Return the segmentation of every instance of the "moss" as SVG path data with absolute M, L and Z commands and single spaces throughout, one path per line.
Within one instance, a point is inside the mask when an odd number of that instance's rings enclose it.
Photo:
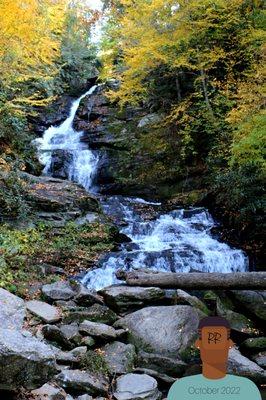
M 108 366 L 102 354 L 101 353 L 100 349 L 95 349 L 97 350 L 88 350 L 86 354 L 81 358 L 80 363 L 80 367 L 85 370 L 95 373 L 100 373 L 106 375 L 108 375 L 110 371 L 109 370 Z
M 266 348 L 266 337 L 260 337 L 256 338 L 251 338 L 244 341 L 241 346 L 245 348 L 255 352 L 258 351 L 264 351 Z
M 180 356 L 183 361 L 190 364 L 193 362 L 200 362 L 200 351 L 193 345 L 192 345 L 185 350 L 181 352 L 180 351 Z

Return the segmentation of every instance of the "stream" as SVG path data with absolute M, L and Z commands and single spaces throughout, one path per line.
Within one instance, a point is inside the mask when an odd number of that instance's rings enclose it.
M 67 171 L 69 180 L 73 180 L 83 186 L 87 191 L 96 194 L 105 213 L 112 217 L 119 227 L 121 232 L 129 237 L 132 241 L 121 244 L 119 251 L 107 254 L 99 263 L 98 268 L 89 271 L 83 278 L 83 283 L 90 289 L 99 290 L 112 284 L 120 283 L 115 274 L 117 269 L 129 270 L 143 268 L 160 271 L 185 272 L 197 271 L 210 272 L 242 272 L 248 270 L 248 258 L 243 251 L 231 247 L 227 244 L 220 241 L 211 232 L 216 223 L 206 208 L 177 209 L 165 212 L 161 203 L 150 202 L 140 198 L 120 196 L 105 196 L 97 195 L 97 189 L 94 182 L 100 157 L 99 151 L 90 150 L 86 144 L 81 142 L 82 132 L 77 132 L 73 127 L 73 122 L 81 100 L 85 97 L 92 95 L 98 88 L 94 86 L 73 103 L 68 117 L 61 125 L 49 127 L 44 133 L 43 137 L 36 140 L 39 159 L 44 166 L 43 174 L 52 175 L 52 153 L 57 150 L 65 150 L 70 156 Z

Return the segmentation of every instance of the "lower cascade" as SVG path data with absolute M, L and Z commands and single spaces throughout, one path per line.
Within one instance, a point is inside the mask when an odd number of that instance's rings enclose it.
M 116 283 L 120 283 L 115 274 L 118 269 L 128 270 L 143 268 L 154 270 L 170 272 L 189 272 L 194 270 L 205 272 L 242 272 L 248 270 L 248 259 L 244 252 L 221 242 L 212 235 L 211 230 L 216 225 L 210 213 L 204 208 L 179 209 L 168 211 L 164 211 L 161 203 L 148 202 L 140 198 L 117 196 L 99 196 L 103 210 L 115 220 L 120 227 L 120 232 L 124 234 L 129 238 L 128 242 L 122 244 L 119 251 L 107 254 L 99 263 L 98 268 L 91 270 L 84 276 L 82 281 L 88 288 L 98 290 Z M 43 137 L 36 140 L 40 162 L 44 165 L 43 173 L 47 175 L 53 175 L 52 160 L 56 151 L 63 151 L 67 153 L 66 177 L 80 184 L 87 190 L 97 193 L 97 189 L 94 184 L 94 179 L 97 173 L 97 167 L 99 160 L 99 152 L 90 150 L 86 144 L 81 142 L 82 132 L 76 131 L 73 127 L 73 122 L 81 100 L 87 96 L 91 95 L 97 90 L 97 86 L 93 86 L 90 90 L 73 102 L 69 116 L 62 124 L 56 127 L 52 126 L 45 131 Z

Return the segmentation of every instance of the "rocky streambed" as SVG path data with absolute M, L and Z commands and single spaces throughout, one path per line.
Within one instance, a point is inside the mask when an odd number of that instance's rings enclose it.
M 143 288 L 124 285 L 114 285 L 97 292 L 91 291 L 75 281 L 60 281 L 55 283 L 43 285 L 41 299 L 25 301 L 3 289 L 0 289 L 0 388 L 1 398 L 24 398 L 42 400 L 112 398 L 119 400 L 128 399 L 159 399 L 165 397 L 170 386 L 175 380 L 183 376 L 195 374 L 201 371 L 199 354 L 194 346 L 199 319 L 207 315 L 223 315 L 231 322 L 233 339 L 237 346 L 229 351 L 228 373 L 249 377 L 259 386 L 265 383 L 266 349 L 266 338 L 263 331 L 266 318 L 265 308 L 266 292 L 242 291 L 215 292 L 207 291 L 187 293 L 182 290 L 164 290 L 154 287 Z

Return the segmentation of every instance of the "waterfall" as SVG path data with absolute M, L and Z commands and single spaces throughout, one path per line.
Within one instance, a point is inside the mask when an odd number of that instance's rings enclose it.
M 106 254 L 99 263 L 98 268 L 89 271 L 84 277 L 82 281 L 88 288 L 97 290 L 116 283 L 120 283 L 115 274 L 118 269 L 129 270 L 143 268 L 162 271 L 186 273 L 195 270 L 205 272 L 240 272 L 248 270 L 248 258 L 241 250 L 232 248 L 227 244 L 214 237 L 211 230 L 216 224 L 209 212 L 203 208 L 191 208 L 187 210 L 178 209 L 165 213 L 161 207 L 161 203 L 148 202 L 140 198 L 117 196 L 110 196 L 101 199 L 102 207 L 106 214 L 121 222 L 123 227 L 119 230 L 131 239 L 131 243 L 123 243 L 119 251 Z M 68 179 L 76 181 L 88 190 L 92 191 L 93 178 L 97 170 L 99 153 L 91 151 L 80 139 L 84 132 L 77 132 L 73 127 L 73 122 L 81 100 L 85 97 L 93 94 L 98 86 L 94 86 L 73 103 L 68 117 L 61 125 L 48 127 L 42 138 L 36 140 L 39 158 L 43 165 L 45 174 L 52 174 L 50 167 L 54 150 L 63 150 L 72 156 L 68 161 Z M 138 210 L 146 206 L 149 210 L 153 210 L 153 217 L 148 219 Z
M 248 270 L 248 258 L 241 250 L 235 249 L 213 237 L 211 230 L 216 224 L 209 212 L 203 208 L 197 208 L 186 210 L 181 209 L 163 213 L 159 210 L 160 204 L 145 202 L 141 199 L 118 196 L 114 196 L 102 202 L 102 207 L 106 213 L 126 222 L 126 226 L 120 230 L 131 239 L 131 243 L 122 244 L 121 250 L 107 255 L 103 260 L 100 268 L 89 271 L 82 280 L 88 288 L 97 290 L 115 283 L 120 283 L 115 274 L 118 269 L 129 270 L 143 268 L 167 272 L 188 272 L 192 271 L 209 272 L 242 272 Z M 154 219 L 146 220 L 144 216 L 136 210 L 136 205 L 145 204 L 154 209 Z
M 80 141 L 83 131 L 76 131 L 73 127 L 73 122 L 80 103 L 82 99 L 94 93 L 99 85 L 95 85 L 88 91 L 73 102 L 71 108 L 68 118 L 58 126 L 51 126 L 45 131 L 43 137 L 35 140 L 38 150 L 38 154 L 39 160 L 44 167 L 43 173 L 48 175 L 51 165 L 52 157 L 54 150 L 65 150 L 70 155 L 72 159 L 70 167 L 68 171 L 68 179 L 72 180 L 80 184 L 87 190 L 91 189 L 98 162 L 98 156 L 93 152 L 84 144 Z

